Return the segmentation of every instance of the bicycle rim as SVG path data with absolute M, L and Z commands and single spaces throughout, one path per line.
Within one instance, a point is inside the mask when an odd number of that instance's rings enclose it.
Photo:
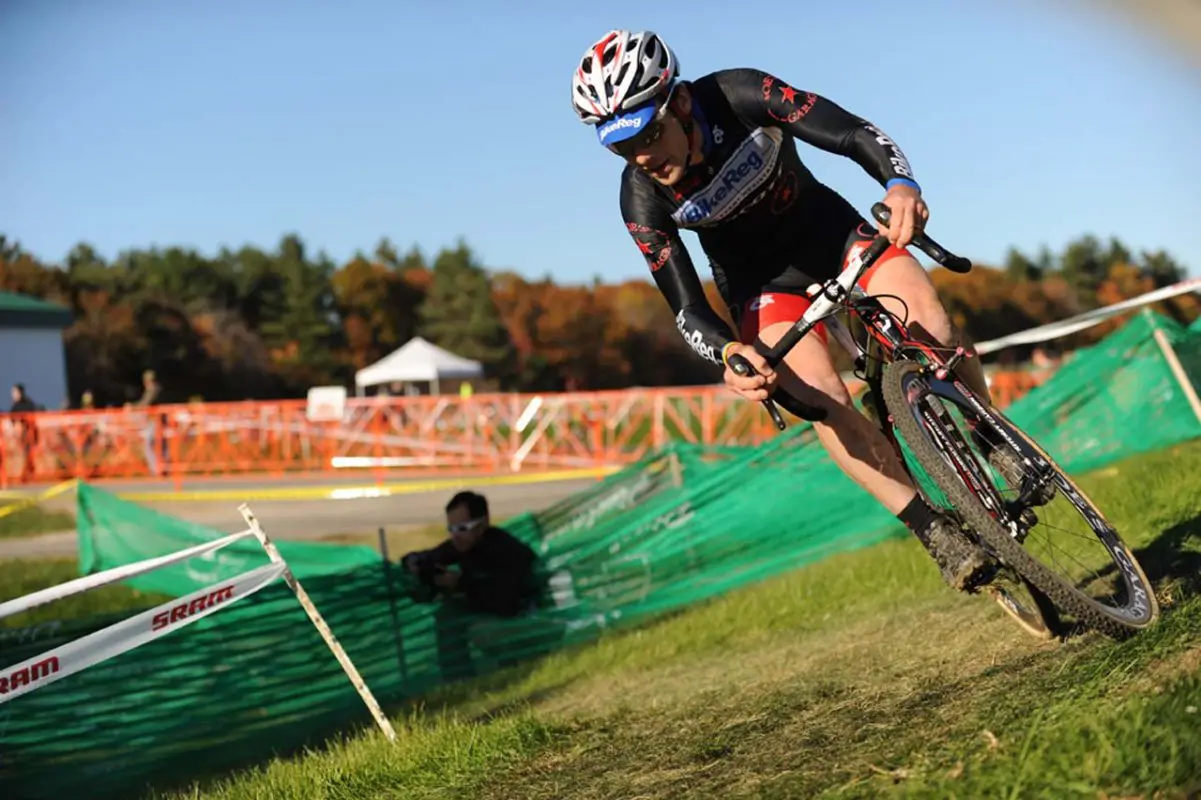
M 954 383 L 936 379 L 915 362 L 899 361 L 886 365 L 882 385 L 891 421 L 918 468 L 910 470 L 928 502 L 947 507 L 974 531 L 980 542 L 1005 566 L 1048 597 L 1063 612 L 1073 615 L 1083 624 L 1116 637 L 1146 627 L 1158 617 L 1158 606 L 1146 576 L 1111 524 L 1063 470 L 1010 420 L 966 394 Z M 1032 487 L 1042 492 L 1054 485 L 1053 502 L 1061 501 L 1087 524 L 1088 534 L 1069 539 L 1052 525 L 1046 538 L 1091 574 L 1087 581 L 1073 576 L 1063 566 L 1070 558 L 1039 558 L 1030 541 L 1048 508 L 1022 508 Z M 964 424 L 970 419 L 984 422 L 978 429 L 995 428 L 1014 447 L 1040 483 L 1010 486 L 1001 472 L 971 446 Z M 1112 585 L 1111 599 L 1099 599 L 1084 590 Z M 1084 561 L 1078 553 L 1090 538 L 1094 544 Z M 939 494 L 948 501 L 940 504 Z

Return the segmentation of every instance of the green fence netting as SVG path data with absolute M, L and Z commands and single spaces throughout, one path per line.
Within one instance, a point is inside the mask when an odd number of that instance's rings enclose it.
M 1191 332 L 1169 318 L 1146 309 L 1137 313 L 1129 322 L 1092 347 L 1080 350 L 1058 370 L 1052 379 L 1013 403 L 1005 412 L 1066 468 L 1075 472 L 1087 471 L 1135 454 L 1154 451 L 1201 435 L 1201 423 L 1172 367 L 1167 352 L 1174 353 L 1194 386 L 1201 385 L 1201 331 Z
M 486 673 L 679 609 L 836 553 L 905 534 L 893 518 L 833 466 L 807 426 L 799 426 L 758 448 L 671 446 L 548 508 L 501 522 L 538 551 L 543 592 L 539 607 L 515 619 L 464 616 L 441 604 L 414 604 L 403 589 L 405 577 L 368 548 L 281 542 L 280 547 L 380 702 L 392 706 L 449 681 Z M 176 633 L 0 706 L 0 797 L 134 797 L 144 787 L 212 775 L 314 742 L 345 726 L 371 724 L 357 694 L 285 585 L 278 583 Z M 1181 363 L 1201 376 L 1201 336 L 1145 313 L 1090 350 L 1081 352 L 1050 381 L 1011 408 L 1011 415 L 1071 468 L 1078 470 L 1199 435 L 1200 427 L 1154 336 L 1162 329 Z M 81 568 L 92 572 L 167 552 L 221 535 L 128 503 L 86 484 L 79 492 Z M 138 588 L 179 595 L 266 562 L 256 543 L 203 562 L 145 577 Z M 17 635 L 0 639 L 0 664 L 14 664 L 110 621 L 78 620 L 28 642 Z
M 219 535 L 211 528 L 179 519 L 157 511 L 129 503 L 87 484 L 80 484 L 77 500 L 78 559 L 81 574 L 87 574 L 152 557 L 176 552 L 213 539 Z M 255 538 L 246 538 L 212 552 L 127 580 L 125 584 L 142 591 L 164 593 L 178 596 L 235 576 L 264 563 L 263 549 Z M 366 546 L 280 541 L 276 545 L 298 579 L 339 572 L 363 565 L 378 565 L 380 553 Z M 231 516 L 236 519 L 239 512 L 231 508 Z

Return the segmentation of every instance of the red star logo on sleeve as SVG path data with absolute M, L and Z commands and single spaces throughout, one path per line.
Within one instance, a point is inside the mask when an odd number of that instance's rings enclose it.
M 795 103 L 795 96 L 796 90 L 790 86 L 780 85 L 780 89 L 784 101 L 790 103 Z

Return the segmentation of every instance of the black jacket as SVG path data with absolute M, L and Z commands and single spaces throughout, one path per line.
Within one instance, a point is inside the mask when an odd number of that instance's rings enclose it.
M 468 552 L 460 552 L 449 539 L 421 555 L 428 575 L 457 564 L 461 572 L 456 592 L 462 595 L 470 611 L 507 616 L 516 616 L 535 594 L 534 568 L 537 557 L 531 548 L 503 529 L 490 526 Z

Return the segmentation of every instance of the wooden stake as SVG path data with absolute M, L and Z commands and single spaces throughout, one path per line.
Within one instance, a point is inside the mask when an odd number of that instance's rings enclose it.
M 1201 400 L 1183 368 L 1163 329 L 1156 327 L 1154 331 L 1154 337 L 1173 374 L 1190 404 L 1197 419 L 1201 424 Z
M 389 740 L 395 742 L 397 737 L 394 729 L 359 673 L 301 585 L 290 570 L 274 544 L 267 536 L 247 504 L 242 504 L 239 509 L 247 524 L 261 544 L 272 562 L 283 565 L 283 576 L 307 614 L 346 673 L 349 679 L 379 726 Z

